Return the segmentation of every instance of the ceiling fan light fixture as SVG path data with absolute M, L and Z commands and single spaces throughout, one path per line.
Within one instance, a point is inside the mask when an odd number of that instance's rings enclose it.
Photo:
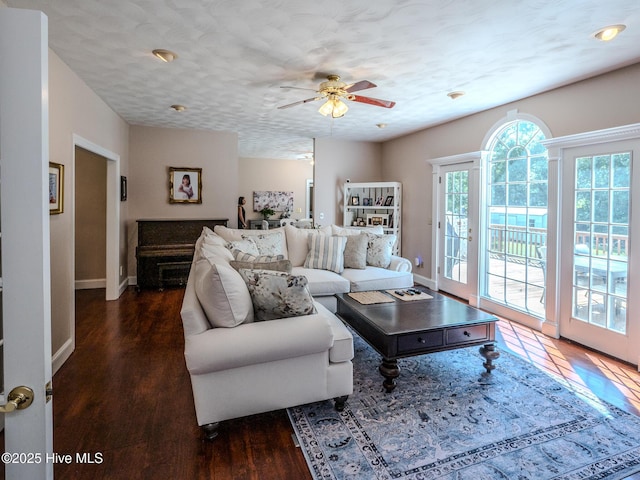
M 331 115 L 332 118 L 339 118 L 345 115 L 348 110 L 347 105 L 338 98 L 334 96 L 332 96 L 319 108 L 318 112 L 324 116 Z
M 170 63 L 171 62 L 177 58 L 177 54 L 168 50 L 162 49 L 156 49 L 152 51 L 153 55 L 160 59 L 166 63 Z
M 622 24 L 618 24 L 614 25 L 610 25 L 602 28 L 593 34 L 593 37 L 601 41 L 607 42 L 612 40 L 620 33 L 626 29 L 626 26 Z
M 347 105 L 343 102 L 339 100 L 335 100 L 332 115 L 333 118 L 339 118 L 345 115 L 348 110 L 348 109 Z

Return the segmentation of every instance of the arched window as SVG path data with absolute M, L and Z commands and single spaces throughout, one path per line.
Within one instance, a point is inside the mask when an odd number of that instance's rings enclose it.
M 540 142 L 546 138 L 542 130 L 535 122 L 519 119 L 508 123 L 497 129 L 488 145 L 489 153 L 485 167 L 486 188 L 485 207 L 486 231 L 483 273 L 484 278 L 482 295 L 492 301 L 537 317 L 544 317 L 544 290 L 546 271 L 546 248 L 548 181 L 548 161 L 547 150 Z

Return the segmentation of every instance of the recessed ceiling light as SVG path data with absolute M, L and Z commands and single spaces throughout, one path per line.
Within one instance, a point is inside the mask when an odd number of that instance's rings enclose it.
M 181 112 L 186 110 L 186 107 L 182 105 L 176 104 L 173 105 L 172 104 L 170 108 L 171 108 L 178 112 Z
M 171 62 L 177 58 L 177 54 L 168 50 L 162 49 L 156 49 L 152 51 L 153 55 L 165 62 L 167 63 Z
M 593 36 L 597 39 L 603 41 L 609 41 L 615 38 L 618 34 L 626 29 L 626 26 L 622 24 L 618 24 L 616 25 L 610 25 L 603 28 L 594 33 Z
M 375 125 L 380 129 L 384 129 L 387 125 L 386 123 L 379 123 Z
M 466 94 L 462 91 L 453 91 L 448 93 L 447 92 L 447 96 L 453 100 L 454 100 Z

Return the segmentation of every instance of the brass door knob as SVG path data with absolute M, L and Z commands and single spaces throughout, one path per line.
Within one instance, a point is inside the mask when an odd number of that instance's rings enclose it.
M 31 405 L 34 397 L 34 392 L 30 387 L 20 386 L 15 388 L 9 393 L 6 404 L 0 407 L 0 413 L 8 413 L 17 410 L 25 409 Z

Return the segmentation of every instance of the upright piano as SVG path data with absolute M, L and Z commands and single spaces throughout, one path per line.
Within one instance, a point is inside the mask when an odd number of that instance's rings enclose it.
M 195 243 L 205 226 L 213 230 L 216 225 L 227 226 L 228 219 L 137 219 L 138 229 L 138 244 L 136 249 L 137 269 L 137 289 L 152 288 L 162 289 L 168 286 L 178 286 L 186 284 L 194 252 Z

